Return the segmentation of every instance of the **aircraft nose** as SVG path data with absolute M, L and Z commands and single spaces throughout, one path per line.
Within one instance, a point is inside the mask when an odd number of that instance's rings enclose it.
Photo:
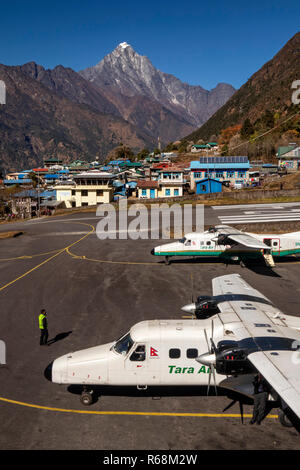
M 181 310 L 187 313 L 191 314 L 195 313 L 196 308 L 196 304 L 194 303 L 190 303 L 192 304 L 188 304 L 182 307 Z
M 52 374 L 53 360 L 46 368 L 44 372 L 44 375 L 46 379 L 52 382 Z

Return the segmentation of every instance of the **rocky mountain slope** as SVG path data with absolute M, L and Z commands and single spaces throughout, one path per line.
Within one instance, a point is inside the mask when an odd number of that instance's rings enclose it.
M 166 108 L 191 126 L 198 126 L 205 122 L 210 116 L 231 97 L 235 90 L 231 85 L 220 83 L 211 91 L 206 90 L 200 86 L 192 86 L 182 82 L 172 75 L 166 74 L 155 68 L 147 57 L 139 55 L 128 43 L 121 43 L 112 53 L 108 55 L 96 65 L 79 72 L 83 77 L 100 88 L 106 96 L 117 95 L 114 102 L 124 118 L 124 103 L 128 97 L 143 97 L 152 100 L 154 106 L 159 104 Z M 138 101 L 142 106 L 142 100 Z
M 189 86 L 171 75 L 164 74 L 156 69 L 147 58 L 138 54 L 124 42 L 96 66 L 79 73 L 60 65 L 49 71 L 33 62 L 18 66 L 10 66 L 0 65 L 0 79 L 4 81 L 7 88 L 7 104 L 0 107 L 0 166 L 4 171 L 36 166 L 42 163 L 44 157 L 51 155 L 59 155 L 67 162 L 75 158 L 94 160 L 97 155 L 102 161 L 109 151 L 121 142 L 135 150 L 139 150 L 145 147 L 152 149 L 157 146 L 158 136 L 163 145 L 193 131 L 196 125 L 208 119 L 213 112 L 227 100 L 234 90 L 230 85 L 220 84 L 210 92 L 200 87 Z
M 22 71 L 22 67 L 15 67 L 0 65 L 0 78 L 5 82 L 7 91 L 6 104 L 0 106 L 0 167 L 5 171 L 11 171 L 29 168 L 42 164 L 43 158 L 53 155 L 61 156 L 65 163 L 77 158 L 94 160 L 97 155 L 103 161 L 108 152 L 121 142 L 137 150 L 153 143 L 150 136 L 137 131 L 132 125 L 120 117 L 109 114 L 103 114 L 93 107 L 83 104 L 79 104 L 66 97 L 52 85 L 50 87 L 26 72 Z M 92 92 L 88 87 L 87 95 Z

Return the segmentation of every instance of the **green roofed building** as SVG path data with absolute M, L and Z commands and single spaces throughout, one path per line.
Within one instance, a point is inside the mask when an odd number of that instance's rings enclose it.
M 285 168 L 290 171 L 299 171 L 300 169 L 300 147 L 295 145 L 291 146 L 284 146 L 278 147 L 278 150 L 276 155 L 278 159 L 278 164 L 280 168 Z

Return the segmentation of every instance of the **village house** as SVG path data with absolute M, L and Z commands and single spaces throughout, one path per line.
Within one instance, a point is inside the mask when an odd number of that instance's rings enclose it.
M 117 176 L 110 173 L 95 171 L 90 171 L 73 176 L 74 183 L 61 184 L 55 185 L 57 201 L 64 201 L 66 207 L 81 207 L 95 205 L 103 203 L 110 203 L 113 199 L 114 190 L 113 181 Z
M 199 194 L 203 191 L 200 190 L 202 182 L 208 178 L 216 180 L 221 182 L 226 183 L 232 187 L 242 187 L 247 185 L 249 181 L 249 170 L 250 166 L 248 157 L 244 156 L 231 156 L 229 157 L 201 157 L 196 161 L 192 161 L 190 164 L 190 186 L 192 190 Z
M 285 168 L 289 171 L 299 171 L 300 167 L 300 147 L 294 144 L 292 145 L 279 147 L 276 155 L 278 159 L 278 166 L 281 168 Z
M 156 198 L 179 197 L 183 196 L 183 189 L 186 182 L 184 178 L 184 169 L 174 166 L 167 166 L 160 164 L 155 167 L 151 167 L 151 180 L 138 181 L 138 198 Z

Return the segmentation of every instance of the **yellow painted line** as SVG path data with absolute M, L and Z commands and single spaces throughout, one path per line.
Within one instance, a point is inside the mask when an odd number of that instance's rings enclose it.
M 85 259 L 83 260 L 94 262 L 106 264 L 110 264 L 129 265 L 141 265 L 160 266 L 166 266 L 164 262 L 141 262 L 135 261 L 137 262 L 125 261 L 119 261 L 105 260 L 89 258 L 87 256 L 83 255 L 77 255 L 69 250 L 70 249 L 66 249 L 67 253 L 75 259 Z M 205 265 L 216 265 L 216 263 L 205 263 Z M 224 264 L 222 263 L 220 262 L 220 264 Z
M 56 253 L 64 248 L 60 249 L 54 250 L 47 252 L 46 252 L 30 255 L 22 255 L 17 257 L 7 258 L 1 258 L 0 261 L 5 261 L 18 260 L 22 260 L 31 259 L 35 257 L 44 256 L 49 254 Z
M 34 267 L 20 276 L 6 284 L 0 288 L 0 292 L 1 291 L 28 275 L 37 269 L 53 259 L 59 255 L 65 250 L 63 249 L 57 253 L 49 258 L 48 258 L 38 265 Z
M 73 253 L 68 249 L 67 248 L 67 252 L 72 258 L 76 259 L 80 259 L 88 261 L 106 264 L 130 265 L 141 265 L 160 266 L 164 266 L 164 263 L 146 262 L 138 262 L 122 261 L 102 260 L 89 258 L 84 255 L 77 255 Z
M 154 266 L 165 266 L 165 262 L 140 262 L 136 261 L 136 262 L 127 261 L 121 260 L 123 261 L 116 261 L 110 260 L 96 259 L 90 258 L 85 255 L 78 255 L 72 252 L 68 249 L 66 251 L 72 258 L 77 259 L 94 262 L 105 264 L 131 265 Z M 225 263 L 224 262 L 220 260 L 219 262 L 208 262 L 202 263 L 199 259 L 199 263 L 196 265 L 203 266 L 217 266 L 222 265 Z M 278 266 L 281 265 L 286 265 L 291 264 L 288 262 L 283 262 L 278 264 Z M 298 262 L 293 262 L 292 265 L 299 264 L 300 262 L 300 261 Z
M 87 414 L 92 415 L 106 415 L 145 416 L 157 416 L 180 417 L 198 417 L 221 418 L 241 418 L 241 414 L 204 413 L 162 412 L 147 412 L 125 411 L 100 411 L 78 410 L 50 407 L 32 404 L 9 399 L 0 396 L 0 401 L 18 405 L 42 410 L 51 411 L 61 412 L 66 413 Z M 267 418 L 275 419 L 279 417 L 276 415 L 268 415 Z M 244 414 L 244 417 L 251 418 L 253 414 Z
M 90 232 L 86 234 L 78 240 L 74 242 L 66 247 L 60 250 L 55 254 L 49 258 L 48 258 L 41 263 L 26 272 L 20 276 L 1 287 L 0 290 L 1 291 L 28 275 L 39 268 L 53 259 L 58 256 L 65 251 L 66 251 L 71 247 L 78 243 L 91 234 L 95 231 L 95 227 L 89 224 L 83 224 L 92 227 L 92 229 Z

